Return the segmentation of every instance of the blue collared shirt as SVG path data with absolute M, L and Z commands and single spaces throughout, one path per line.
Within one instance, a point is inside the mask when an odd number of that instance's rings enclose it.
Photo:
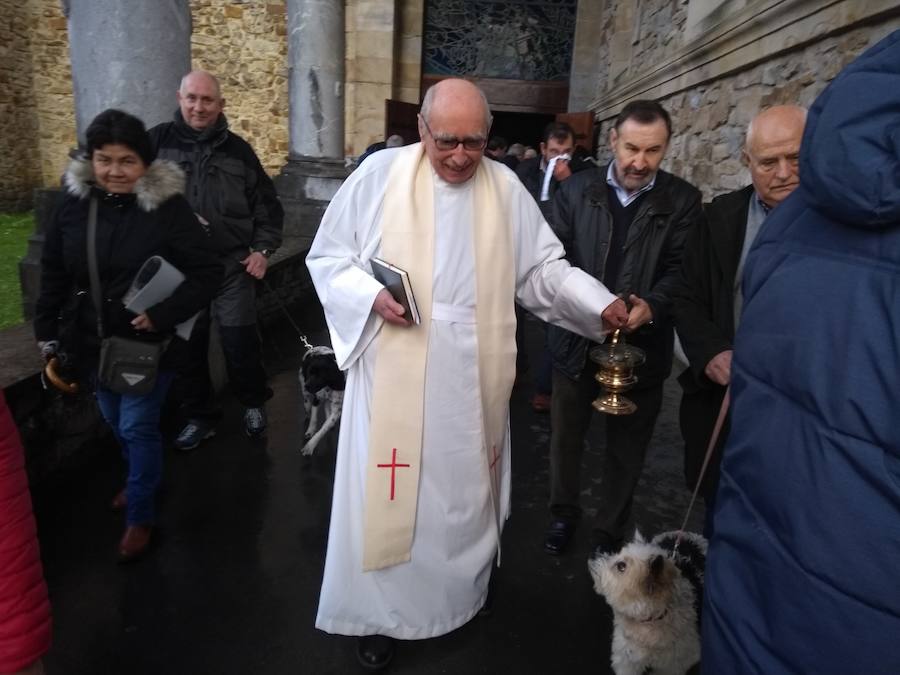
M 633 193 L 629 193 L 625 188 L 621 186 L 617 180 L 615 173 L 615 162 L 614 160 L 609 163 L 606 180 L 607 184 L 613 188 L 621 205 L 625 208 L 642 194 L 654 188 L 656 175 L 655 173 L 648 184 Z

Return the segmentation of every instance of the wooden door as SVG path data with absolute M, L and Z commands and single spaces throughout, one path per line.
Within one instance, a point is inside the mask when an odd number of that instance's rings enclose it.
M 576 146 L 581 146 L 593 156 L 595 150 L 594 143 L 594 114 L 591 112 L 577 112 L 573 113 L 560 113 L 556 114 L 555 118 L 557 122 L 564 122 L 569 124 L 575 132 L 575 142 Z
M 420 141 L 417 122 L 417 116 L 421 105 L 395 100 L 385 99 L 385 139 L 394 134 L 402 136 L 406 145 Z

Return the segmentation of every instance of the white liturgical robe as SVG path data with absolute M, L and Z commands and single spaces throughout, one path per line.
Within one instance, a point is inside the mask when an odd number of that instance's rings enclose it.
M 338 447 L 328 548 L 316 626 L 327 632 L 348 635 L 386 635 L 401 639 L 421 639 L 445 634 L 469 621 L 484 603 L 492 563 L 498 553 L 500 529 L 509 512 L 510 450 L 508 433 L 490 470 L 500 476 L 486 475 L 478 373 L 478 341 L 475 316 L 476 280 L 473 240 L 473 182 L 453 186 L 434 176 L 434 244 L 432 309 L 427 351 L 419 490 L 410 561 L 380 569 L 363 572 L 363 539 L 366 475 L 374 365 L 382 319 L 370 309 L 382 287 L 371 275 L 370 258 L 379 256 L 381 239 L 379 226 L 390 167 L 402 149 L 376 152 L 348 178 L 328 207 L 306 261 L 323 306 L 338 364 L 348 372 Z M 512 172 L 498 164 L 495 168 L 509 184 L 509 203 L 504 212 L 512 222 L 516 287 L 515 300 L 542 319 L 599 341 L 603 336 L 600 314 L 616 298 L 598 281 L 563 261 L 564 252 L 533 200 Z M 499 480 L 499 513 L 495 513 L 489 480 Z

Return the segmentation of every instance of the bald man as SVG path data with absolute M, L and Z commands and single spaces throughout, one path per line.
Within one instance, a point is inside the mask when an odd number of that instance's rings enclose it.
M 543 319 L 595 340 L 628 321 L 626 306 L 594 278 L 567 264 L 563 247 L 547 225 L 537 205 L 513 173 L 482 157 L 492 120 L 483 92 L 465 80 L 447 79 L 427 90 L 418 120 L 421 143 L 374 153 L 348 178 L 329 205 L 306 260 L 326 316 L 337 361 L 347 373 L 327 555 L 316 626 L 329 633 L 359 636 L 356 655 L 363 666 L 376 671 L 392 660 L 394 639 L 420 639 L 443 635 L 466 623 L 485 605 L 492 562 L 497 558 L 501 530 L 508 514 L 510 491 L 508 405 L 515 374 L 515 301 Z M 416 323 L 373 273 L 375 257 L 407 272 L 422 321 Z
M 281 243 L 283 211 L 273 184 L 250 145 L 230 129 L 223 111 L 225 104 L 218 79 L 206 71 L 192 71 L 183 77 L 176 95 L 178 104 L 173 121 L 157 125 L 149 133 L 158 157 L 176 162 L 185 170 L 187 181 L 184 193 L 201 222 L 209 230 L 214 245 L 225 268 L 225 278 L 210 308 L 217 320 L 231 388 L 244 407 L 244 431 L 251 438 L 264 436 L 267 424 L 264 403 L 271 396 L 262 362 L 261 346 L 256 323 L 255 282 L 265 276 L 269 258 Z M 189 370 L 185 373 L 180 387 L 184 392 L 183 408 L 185 423 L 174 442 L 176 449 L 186 451 L 194 449 L 204 440 L 215 434 L 215 425 L 221 414 L 214 402 L 208 365 L 209 318 L 205 317 L 195 325 L 190 345 L 192 357 Z
M 685 476 L 689 489 L 694 488 L 731 374 L 732 345 L 742 306 L 741 278 L 746 256 L 767 215 L 791 194 L 799 183 L 799 155 L 807 111 L 799 106 L 783 105 L 769 108 L 758 114 L 748 127 L 741 160 L 749 168 L 752 184 L 740 190 L 717 197 L 703 209 L 705 217 L 685 247 L 681 283 L 675 301 L 676 328 L 690 366 L 679 378 L 683 391 L 680 413 L 682 434 L 685 441 Z M 704 478 L 701 492 L 707 503 L 707 532 L 712 533 L 711 513 L 718 479 L 718 467 L 728 428 L 727 422 L 717 442 L 716 452 Z

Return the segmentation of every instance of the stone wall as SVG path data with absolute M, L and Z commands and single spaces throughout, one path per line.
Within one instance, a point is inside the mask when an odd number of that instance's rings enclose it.
M 30 207 L 32 188 L 58 186 L 70 149 L 76 145 L 75 121 L 67 26 L 60 0 L 0 0 L 0 14 L 4 19 L 0 27 L 0 212 Z M 281 168 L 288 155 L 288 106 L 286 21 L 284 0 L 252 2 L 237 0 L 191 0 L 193 26 L 192 53 L 194 67 L 208 69 L 220 76 L 227 103 L 226 112 L 234 129 L 254 146 L 266 170 L 273 174 Z M 172 91 L 172 110 L 177 105 Z
M 253 146 L 266 170 L 274 175 L 285 162 L 288 154 L 288 100 L 286 14 L 284 0 L 253 1 L 217 0 L 191 0 L 193 25 L 192 48 L 193 67 L 208 70 L 220 78 L 230 126 Z M 176 104 L 173 91 L 173 111 Z
M 887 12 L 853 24 L 835 27 L 823 36 L 793 42 L 786 36 L 780 50 L 767 58 L 759 59 L 688 86 L 677 86 L 686 79 L 681 74 L 660 85 L 651 74 L 682 57 L 686 49 L 681 33 L 685 29 L 688 1 L 643 0 L 639 3 L 608 1 L 613 12 L 604 17 L 603 42 L 610 42 L 609 54 L 596 73 L 600 93 L 593 106 L 598 112 L 601 143 L 598 159 L 608 161 L 610 155 L 606 142 L 615 114 L 627 100 L 646 97 L 659 99 L 673 117 L 674 135 L 663 167 L 689 180 L 702 190 L 706 199 L 749 184 L 749 175 L 739 160 L 747 124 L 757 112 L 771 105 L 793 103 L 809 106 L 841 69 L 866 49 L 900 26 L 900 12 Z M 633 22 L 638 16 L 641 24 L 636 28 Z
M 391 0 L 347 0 L 345 17 L 346 27 L 345 155 L 358 155 L 372 142 L 383 140 L 385 115 L 385 99 L 392 98 L 394 87 L 395 50 L 395 3 Z
M 70 66 L 67 22 L 62 10 L 62 3 L 58 0 L 28 0 L 27 4 L 31 9 L 31 32 L 33 71 L 33 90 L 39 131 L 35 145 L 40 151 L 43 187 L 60 186 L 60 178 L 68 162 L 69 151 L 77 145 L 71 70 Z
M 28 140 L 36 136 L 34 121 L 34 104 L 30 95 L 31 65 L 27 10 L 21 8 L 19 3 L 12 0 L 0 0 L 0 14 L 5 18 L 0 25 L 0 210 L 19 210 L 24 208 L 22 197 L 38 184 L 38 160 Z
M 345 150 L 347 155 L 358 156 L 372 143 L 384 140 L 385 124 L 385 99 L 393 99 L 418 104 L 420 100 L 421 60 L 424 0 L 346 0 L 346 87 Z
M 70 149 L 76 145 L 74 111 L 67 28 L 61 0 L 0 0 L 0 16 L 6 18 L 0 30 L 0 189 L 0 211 L 30 206 L 32 188 L 57 186 Z M 277 174 L 287 158 L 289 112 L 285 0 L 191 0 L 193 26 L 192 45 L 192 66 L 212 71 L 221 78 L 228 116 L 233 129 L 252 144 L 268 173 Z M 385 99 L 392 98 L 414 103 L 419 101 L 424 0 L 346 0 L 347 55 L 345 153 L 358 156 L 373 141 L 382 140 L 385 123 Z
M 32 190 L 39 186 L 57 185 L 69 150 L 73 146 L 75 137 L 66 25 L 59 3 L 51 0 L 0 0 L 0 14 L 4 19 L 0 26 L 0 212 L 30 208 Z

